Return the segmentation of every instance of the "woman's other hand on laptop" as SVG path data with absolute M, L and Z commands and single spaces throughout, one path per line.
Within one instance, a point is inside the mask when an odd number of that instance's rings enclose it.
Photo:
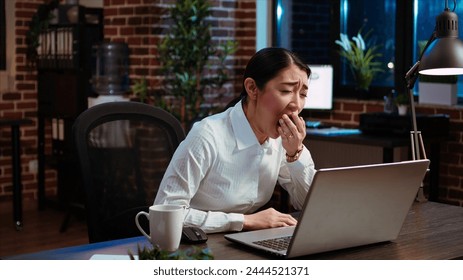
M 243 230 L 255 230 L 269 228 L 289 226 L 294 226 L 297 224 L 297 220 L 292 217 L 291 215 L 282 213 L 278 211 L 273 208 L 269 208 L 267 209 L 253 214 L 245 215 L 244 218 Z

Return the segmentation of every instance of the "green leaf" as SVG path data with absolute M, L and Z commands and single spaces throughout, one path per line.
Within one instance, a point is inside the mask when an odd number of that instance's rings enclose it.
M 169 252 L 161 249 L 157 246 L 143 247 L 142 250 L 139 245 L 137 246 L 138 258 L 140 260 L 213 260 L 214 256 L 209 248 L 204 248 L 193 246 L 184 250 L 178 250 L 174 252 Z M 135 260 L 134 255 L 129 250 L 128 254 L 131 260 Z
M 358 86 L 367 90 L 376 74 L 384 71 L 381 62 L 375 60 L 383 55 L 379 51 L 380 47 L 379 45 L 369 46 L 365 46 L 365 50 L 357 46 L 356 40 L 349 40 L 350 50 L 342 44 L 338 43 L 341 48 L 338 52 L 341 57 L 345 59 L 351 69 Z M 372 30 L 371 30 L 364 36 L 361 35 L 362 27 L 356 35 L 364 40 L 371 34 Z M 341 41 L 337 40 L 334 42 L 341 42 L 343 38 L 346 40 L 347 36 L 341 33 Z

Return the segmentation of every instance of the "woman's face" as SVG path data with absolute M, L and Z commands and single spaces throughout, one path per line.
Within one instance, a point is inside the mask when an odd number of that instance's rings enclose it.
M 291 114 L 299 115 L 304 106 L 308 91 L 308 80 L 307 73 L 295 65 L 291 65 L 286 68 L 282 69 L 278 75 L 267 83 L 262 90 L 257 90 L 256 105 L 255 109 L 256 111 L 254 122 L 258 129 L 257 138 L 266 137 L 277 138 L 280 136 L 278 131 L 279 121 L 285 113 L 292 119 Z

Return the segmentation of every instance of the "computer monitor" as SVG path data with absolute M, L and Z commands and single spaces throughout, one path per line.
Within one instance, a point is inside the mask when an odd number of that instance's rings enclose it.
M 331 110 L 333 107 L 333 69 L 332 65 L 309 65 L 312 72 L 309 82 L 309 87 L 308 94 L 304 108 L 310 110 Z

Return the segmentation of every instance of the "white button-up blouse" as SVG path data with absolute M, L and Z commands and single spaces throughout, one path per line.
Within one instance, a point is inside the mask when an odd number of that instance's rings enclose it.
M 292 204 L 297 210 L 301 208 L 315 173 L 314 164 L 310 153 L 305 147 L 298 160 L 291 163 L 286 162 L 285 151 L 282 145 L 280 137 L 276 139 L 269 139 L 261 145 L 258 141 L 244 113 L 241 102 L 222 113 L 208 117 L 195 124 L 185 139 L 178 147 L 167 169 L 159 188 L 154 204 L 178 204 L 187 206 L 185 225 L 199 226 L 208 233 L 224 231 L 238 231 L 242 230 L 244 218 L 243 214 L 252 213 L 269 201 L 273 193 L 277 181 L 289 193 Z

